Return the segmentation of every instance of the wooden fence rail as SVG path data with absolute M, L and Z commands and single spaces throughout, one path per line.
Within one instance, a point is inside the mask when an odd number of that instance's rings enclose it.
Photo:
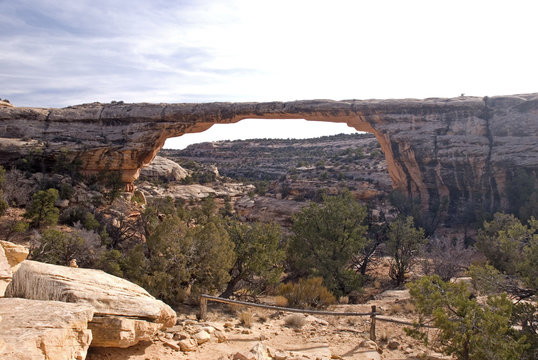
M 376 320 L 385 322 L 389 322 L 406 325 L 413 326 L 413 323 L 403 321 L 384 317 L 378 317 L 379 314 L 376 309 L 376 305 L 371 305 L 371 312 L 362 313 L 352 312 L 337 312 L 314 310 L 299 309 L 277 306 L 252 303 L 243 301 L 226 299 L 209 295 L 203 294 L 202 293 L 200 301 L 200 319 L 205 320 L 207 316 L 207 302 L 210 301 L 229 304 L 235 304 L 249 307 L 253 307 L 286 312 L 334 316 L 370 316 L 370 339 L 374 341 L 376 340 Z M 430 327 L 432 326 L 424 325 L 424 327 Z

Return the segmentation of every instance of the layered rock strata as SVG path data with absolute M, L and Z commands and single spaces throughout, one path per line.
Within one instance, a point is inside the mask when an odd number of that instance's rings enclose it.
M 374 133 L 384 152 L 393 187 L 420 201 L 423 208 L 436 213 L 442 206 L 453 215 L 467 202 L 478 202 L 488 209 L 504 208 L 507 204 L 505 189 L 506 182 L 518 168 L 524 168 L 536 175 L 538 166 L 538 94 L 486 97 L 461 97 L 449 99 L 355 100 L 336 101 L 326 100 L 256 103 L 154 104 L 94 103 L 57 109 L 0 107 L 0 161 L 5 164 L 19 159 L 22 154 L 38 153 L 47 158 L 67 149 L 70 157 L 80 159 L 85 174 L 95 174 L 101 171 L 118 171 L 130 190 L 141 168 L 150 163 L 167 138 L 205 130 L 217 123 L 232 123 L 248 118 L 283 119 L 301 119 L 345 123 L 358 130 Z
M 29 251 L 23 246 L 19 245 L 6 241 L 0 241 L 0 297 L 4 296 L 5 291 L 9 283 L 11 282 L 13 274 L 18 268 L 21 262 L 25 260 L 28 255 Z
M 176 314 L 169 306 L 154 298 L 142 288 L 126 280 L 111 275 L 99 270 L 59 266 L 26 260 L 22 264 L 14 276 L 6 291 L 6 297 L 18 297 L 27 299 L 60 301 L 81 304 L 90 306 L 94 312 L 93 320 L 87 325 L 92 332 L 93 336 L 92 346 L 113 347 L 129 347 L 143 340 L 150 340 L 159 329 L 175 325 Z
M 92 318 L 94 310 L 91 305 L 79 304 L 70 304 L 54 301 L 40 301 L 36 300 L 0 298 L 0 359 L 7 360 L 81 360 L 85 359 L 88 348 L 92 340 L 92 333 L 87 327 Z

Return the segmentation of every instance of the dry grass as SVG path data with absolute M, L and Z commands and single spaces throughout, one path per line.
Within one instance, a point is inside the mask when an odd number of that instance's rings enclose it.
M 236 315 L 240 313 L 243 307 L 241 305 L 235 304 L 226 304 L 226 311 L 227 313 L 232 315 Z
M 415 313 L 416 311 L 416 307 L 412 302 L 408 301 L 407 300 L 404 304 L 404 310 L 408 313 Z
M 386 331 L 384 330 L 383 330 L 380 335 L 378 339 L 379 342 L 388 343 L 389 339 L 389 337 Z
M 340 305 L 341 304 L 349 304 L 349 297 L 347 296 L 341 296 L 338 301 Z
M 269 318 L 267 314 L 265 313 L 259 313 L 257 314 L 258 320 L 260 323 L 264 323 L 268 321 Z
M 382 285 L 381 281 L 377 280 L 376 279 L 373 283 L 373 287 L 377 290 L 381 289 L 382 287 Z
M 238 316 L 239 318 L 240 324 L 244 326 L 249 328 L 253 325 L 254 319 L 254 315 L 252 312 L 248 311 L 241 311 Z
M 414 304 L 412 302 L 408 301 L 403 301 L 395 303 L 390 307 L 389 314 L 392 315 L 399 314 L 414 313 L 416 309 Z
M 287 298 L 284 297 L 279 295 L 274 298 L 275 305 L 277 306 L 284 307 L 288 306 L 288 302 Z
M 299 329 L 303 327 L 306 323 L 305 316 L 303 315 L 297 314 L 296 314 L 288 316 L 285 320 L 285 322 L 286 326 Z

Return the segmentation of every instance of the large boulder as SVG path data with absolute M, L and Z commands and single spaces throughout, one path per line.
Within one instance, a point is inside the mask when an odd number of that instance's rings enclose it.
M 92 320 L 93 310 L 92 306 L 81 304 L 71 304 L 53 301 L 44 301 L 10 298 L 0 298 L 0 360 L 47 360 L 51 359 L 58 360 L 80 360 L 85 359 L 88 348 L 92 340 L 92 333 L 87 327 L 88 321 Z
M 10 266 L 6 257 L 4 249 L 0 246 L 0 296 L 3 296 L 4 293 L 6 288 L 11 281 L 12 277 L 11 267 Z
M 126 280 L 111 275 L 99 270 L 67 267 L 26 260 L 22 264 L 14 276 L 6 291 L 6 297 L 20 297 L 28 299 L 61 301 L 91 305 L 95 312 L 93 321 L 88 325 L 92 331 L 94 339 L 91 346 L 116 347 L 128 347 L 137 343 L 141 340 L 148 340 L 161 328 L 173 326 L 176 320 L 176 314 L 170 307 L 161 301 L 157 300 L 142 288 Z
M 20 263 L 26 259 L 29 253 L 29 251 L 25 246 L 19 245 L 6 241 L 0 241 L 0 245 L 4 250 L 8 261 L 12 271 L 14 273 L 17 269 Z
M 150 164 L 143 168 L 141 170 L 140 174 L 142 178 L 159 180 L 172 181 L 179 181 L 183 179 L 189 175 L 188 171 L 183 168 L 175 162 L 164 157 L 156 156 Z
M 14 244 L 10 242 L 6 241 L 0 241 L 0 297 L 4 296 L 5 291 L 12 278 L 12 274 L 16 271 L 20 263 L 25 260 L 28 255 L 28 250 L 23 246 Z

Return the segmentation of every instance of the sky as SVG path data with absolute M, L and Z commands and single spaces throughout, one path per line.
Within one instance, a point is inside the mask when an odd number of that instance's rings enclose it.
M 354 99 L 452 97 L 462 94 L 480 96 L 538 92 L 538 49 L 536 45 L 538 2 L 534 0 L 489 1 L 475 0 L 375 0 L 285 0 L 214 0 L 0 0 L 0 98 L 8 99 L 17 106 L 59 107 L 97 101 L 156 102 L 283 101 L 307 99 Z M 243 137 L 264 137 L 275 125 L 264 126 L 262 121 L 248 134 L 243 120 L 230 132 Z M 307 129 L 299 122 L 289 123 L 285 133 L 290 137 L 304 135 L 320 124 L 310 122 Z

